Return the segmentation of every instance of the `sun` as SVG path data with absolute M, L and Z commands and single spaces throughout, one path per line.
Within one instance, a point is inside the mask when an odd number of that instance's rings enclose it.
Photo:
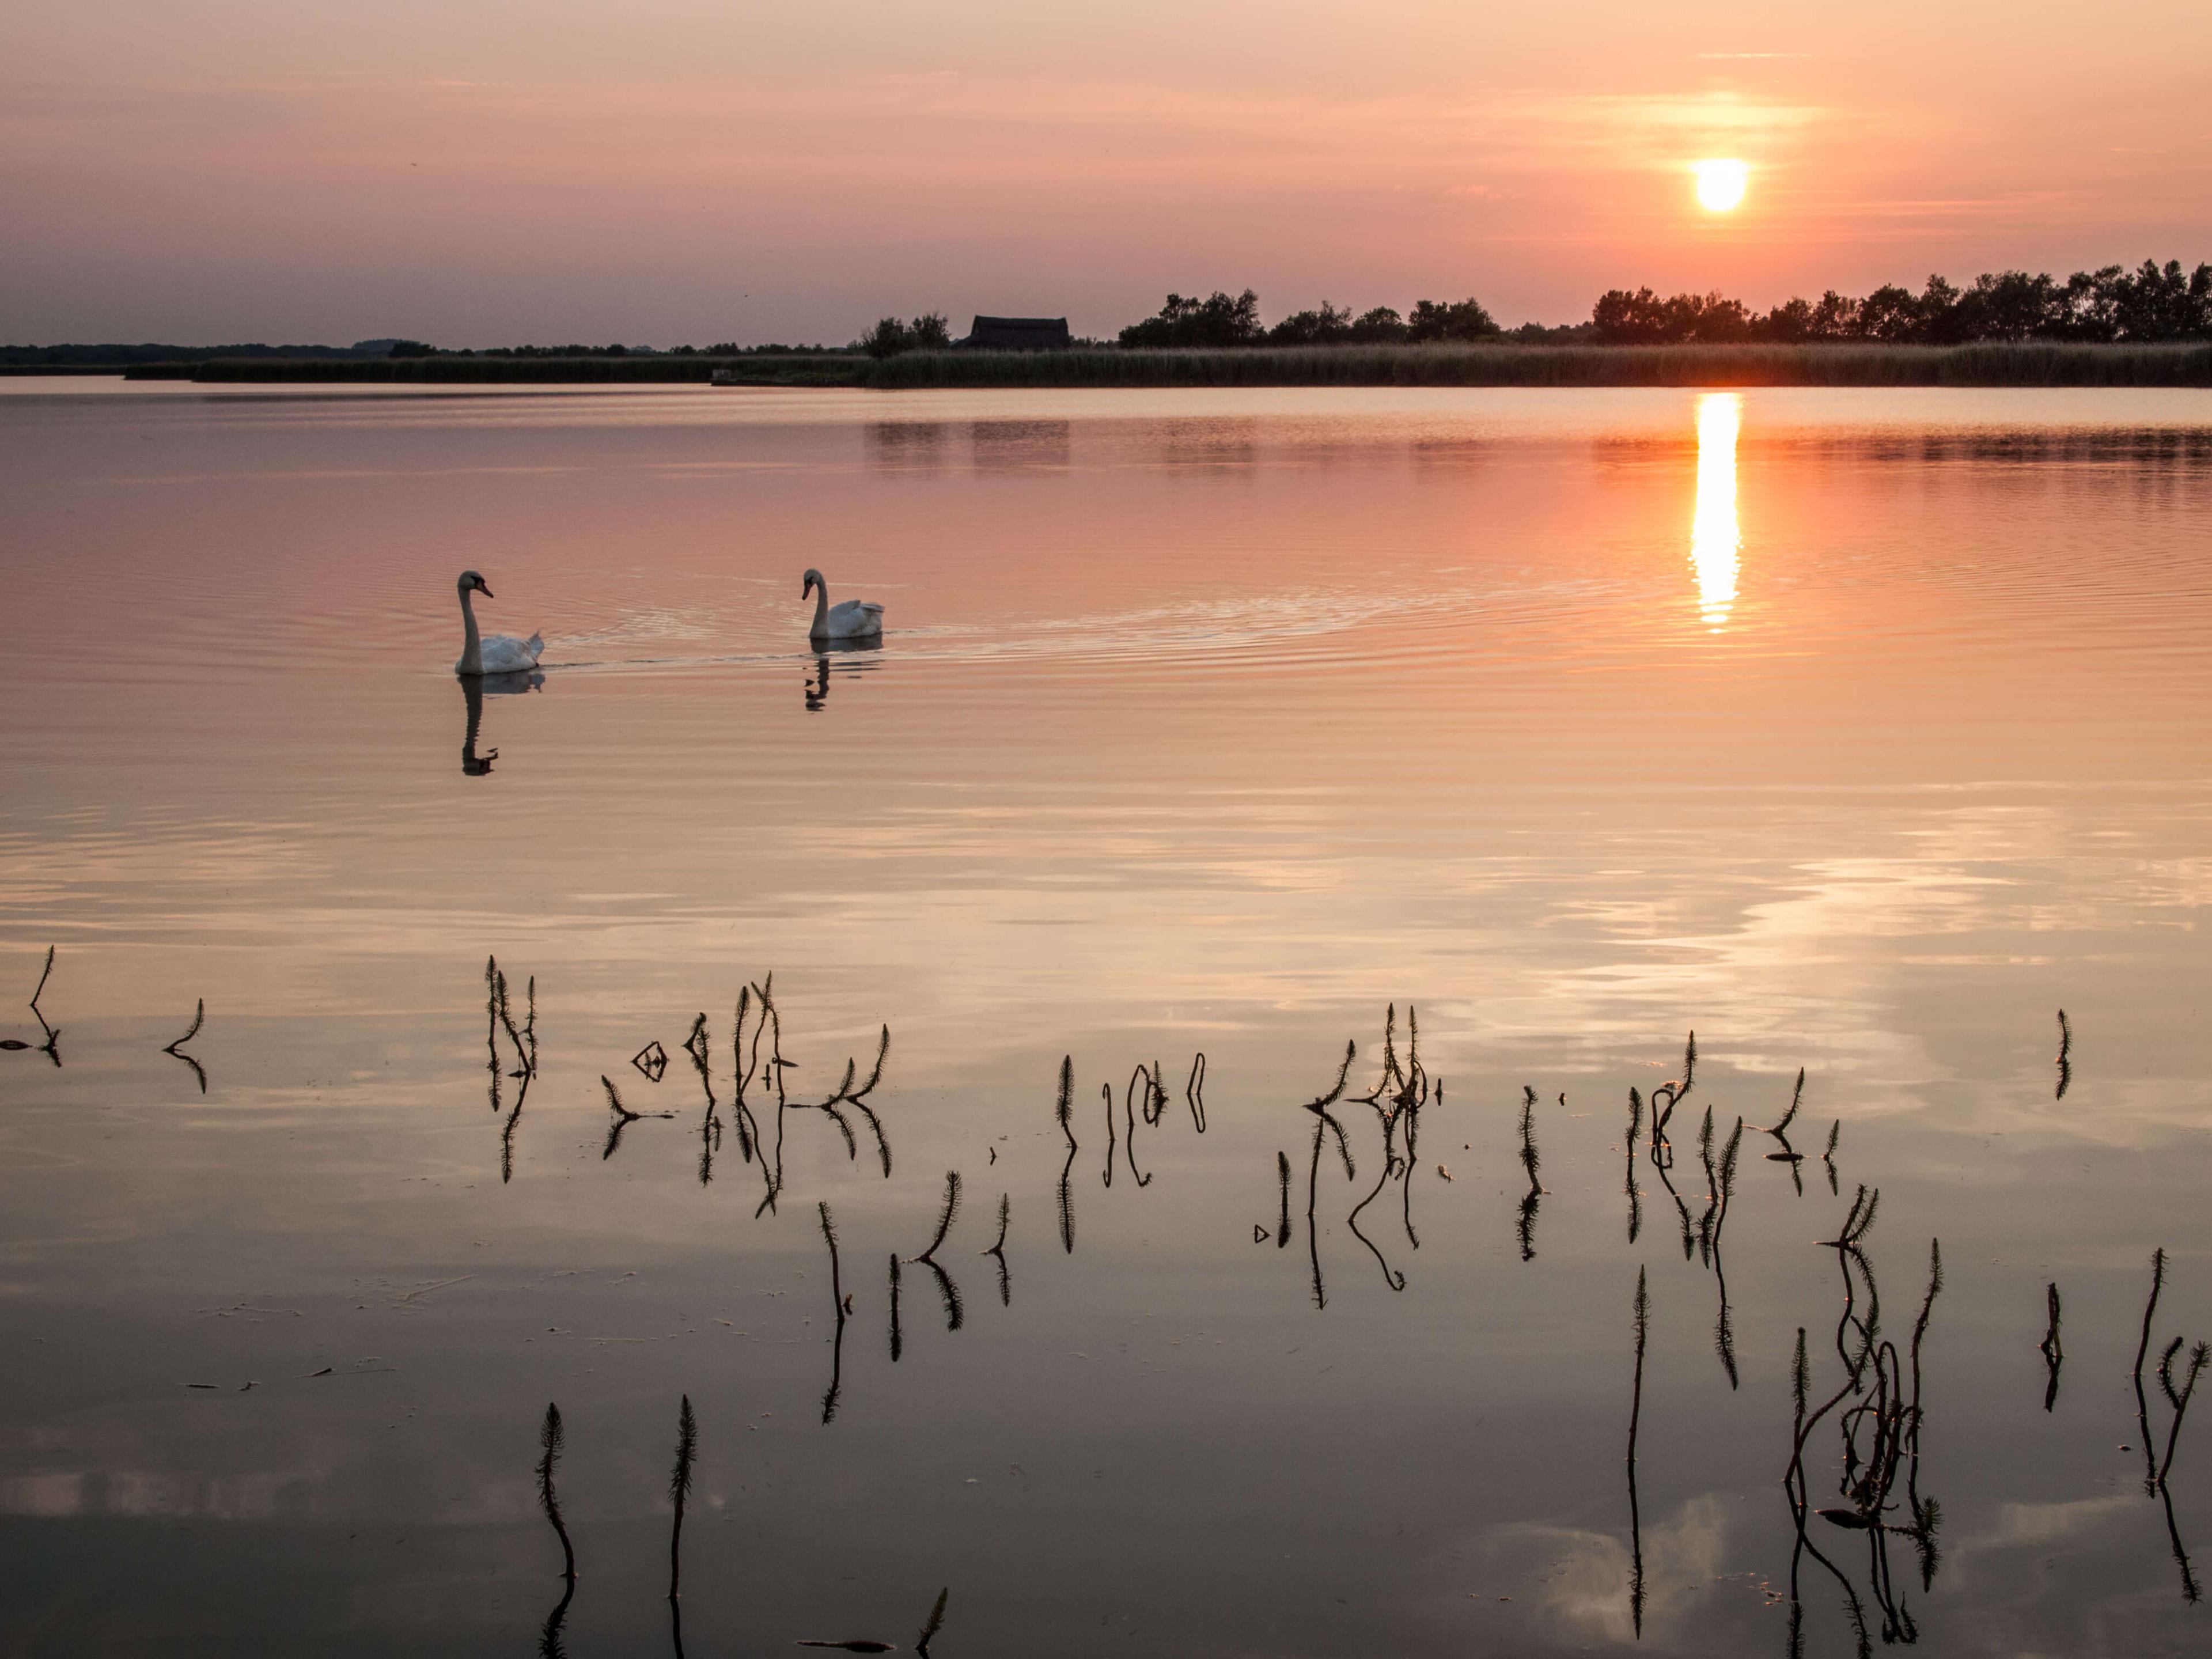
M 1700 205 L 1711 212 L 1725 213 L 1737 208 L 1745 196 L 1749 169 L 1747 162 L 1737 159 L 1711 159 L 1696 161 L 1692 167 L 1697 181 L 1697 196 Z

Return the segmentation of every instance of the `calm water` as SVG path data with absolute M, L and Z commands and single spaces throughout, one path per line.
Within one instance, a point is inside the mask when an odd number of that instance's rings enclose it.
M 2145 1490 L 2173 1419 L 2155 1370 L 2171 1339 L 2212 1339 L 2212 395 L 1833 392 L 232 395 L 0 382 L 0 1648 L 11 1652 L 532 1652 L 565 1593 L 534 1473 L 547 1401 L 566 1419 L 556 1490 L 580 1575 L 550 1639 L 575 1654 L 781 1652 L 804 1638 L 913 1644 L 944 1587 L 943 1654 L 1786 1651 L 1794 1559 L 1808 1653 L 1911 1637 L 1933 1652 L 2200 1652 L 2212 1638 L 2212 1405 L 2185 1418 L 2162 1492 Z M 542 684 L 464 695 L 453 577 L 482 569 L 489 628 L 547 637 Z M 1808 1333 L 1808 1511 L 1882 1503 L 1846 1481 L 1900 1436 L 1881 1533 L 1793 1514 L 1793 1356 Z M 888 606 L 880 651 L 808 653 L 799 576 Z M 1629 1103 L 1680 1077 L 1688 1031 L 1698 1053 L 1662 1170 Z M 672 1629 L 670 1482 L 684 1396 L 697 1422 Z M 869 1109 L 813 1110 L 890 1030 Z M 2134 1371 L 2154 1247 L 2168 1254 L 2138 1408 Z M 750 1052 L 769 973 L 787 1068 Z M 1863 1184 L 1881 1203 L 1855 1254 L 1832 1249 Z M 2052 1281 L 2063 1301 L 2058 1390 L 2039 1349 Z M 486 1008 L 495 955 L 521 1047 Z M 950 1170 L 959 1212 L 927 1263 Z M 1944 1283 L 1915 1342 L 1937 1238 Z M 704 1013 L 706 1079 L 681 1045 Z

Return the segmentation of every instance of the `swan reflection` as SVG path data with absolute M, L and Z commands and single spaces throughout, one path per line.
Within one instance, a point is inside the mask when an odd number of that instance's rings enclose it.
M 540 690 L 545 681 L 543 672 L 534 669 L 527 671 L 457 677 L 463 690 L 466 714 L 465 742 L 461 756 L 464 775 L 477 776 L 489 775 L 499 751 L 494 747 L 479 755 L 477 749 L 485 695 L 514 695 Z
M 826 707 L 833 670 L 832 655 L 839 659 L 833 671 L 840 677 L 851 678 L 871 671 L 879 665 L 865 660 L 842 660 L 847 657 L 882 650 L 880 636 L 857 640 L 817 641 L 812 666 L 805 680 L 804 700 L 807 712 L 821 712 Z
M 1708 626 L 1717 632 L 1725 623 L 1736 597 L 1741 538 L 1737 513 L 1736 446 L 1741 420 L 1741 398 L 1734 392 L 1700 395 L 1696 407 L 1698 450 L 1697 490 L 1691 553 L 1701 611 Z

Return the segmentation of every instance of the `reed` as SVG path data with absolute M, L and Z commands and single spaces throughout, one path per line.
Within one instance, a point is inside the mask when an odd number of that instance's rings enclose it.
M 1806 1069 L 1801 1066 L 1796 1079 L 1790 1104 L 1782 1119 L 1765 1133 L 1778 1139 L 1785 1139 L 1787 1132 L 1797 1115 L 1801 1108 L 1806 1078 Z
M 2164 1455 L 2156 1476 L 2161 1489 L 2165 1487 L 2185 1413 L 2202 1372 L 2212 1359 L 2212 1345 L 2200 1340 L 2191 1352 L 2185 1383 L 2177 1391 L 2172 1380 L 2172 1361 L 2185 1340 L 2178 1336 L 2166 1351 L 2160 1368 L 2160 1382 L 2173 1413 Z
M 1653 346 L 1475 344 L 1369 345 L 1153 350 L 1094 348 L 1049 353 L 915 352 L 854 366 L 860 383 L 884 391 L 935 387 L 1339 386 L 2212 386 L 2212 347 L 2194 344 L 2136 346 L 2035 342 L 1936 347 L 1864 344 L 1728 344 Z
M 999 1208 L 999 1231 L 994 1244 L 982 1253 L 994 1258 L 997 1263 L 1002 1307 L 1010 1307 L 1011 1297 L 1009 1268 L 1005 1256 L 1004 1249 L 1010 1224 L 1010 1194 L 1003 1193 Z
M 1073 1086 L 1072 1055 L 1064 1056 L 1060 1073 L 1055 1109 L 1056 1120 L 1066 1139 L 1071 1154 L 1077 1149 L 1077 1143 L 1072 1129 L 1072 1103 Z
M 204 1069 L 195 1057 L 183 1051 L 183 1045 L 191 1041 L 201 1030 L 204 1021 L 204 1000 L 196 999 L 196 1012 L 191 1024 L 184 1034 L 165 1047 L 163 1052 L 186 1063 L 195 1073 L 202 1095 L 207 1093 L 208 1081 Z M 495 1082 L 495 1101 L 496 1085 Z
M 915 1652 L 925 1656 L 928 1654 L 930 1643 L 942 1629 L 949 1595 L 949 1586 L 941 1588 L 930 1613 L 915 1642 Z
M 1186 1101 L 1191 1110 L 1195 1131 L 1202 1135 L 1207 1128 L 1204 1097 L 1204 1085 L 1207 1065 L 1206 1056 L 1202 1050 L 1195 1054 L 1190 1075 L 1186 1085 Z
M 929 1248 L 915 1258 L 917 1262 L 933 1262 L 937 1250 L 943 1243 L 957 1213 L 961 1193 L 961 1177 L 957 1170 L 947 1173 L 945 1192 L 934 1235 Z
M 1279 1249 L 1286 1247 L 1291 1237 L 1291 1223 L 1290 1204 L 1291 1165 L 1286 1152 L 1278 1150 L 1279 1216 L 1275 1241 Z
M 2071 1074 L 2070 1058 L 2070 1028 L 2064 1010 L 2059 1009 L 2057 1017 L 2061 1033 L 2061 1045 L 2056 1059 L 2057 1079 L 2054 1098 L 2063 1100 L 2070 1084 Z
M 2156 1492 L 2158 1480 L 2154 1455 L 2151 1449 L 2148 1404 L 2142 1376 L 2150 1343 L 2153 1319 L 2162 1290 L 2166 1270 L 2166 1259 L 2162 1246 L 2154 1250 L 2152 1284 L 2142 1318 L 2138 1349 L 2133 1370 L 2133 1384 L 2138 1404 L 2139 1427 L 2144 1443 L 2147 1467 L 2146 1491 Z
M 1627 1240 L 1632 1245 L 1638 1241 L 1641 1225 L 1641 1195 L 1636 1176 L 1637 1152 L 1643 1125 L 1643 1100 L 1638 1090 L 1632 1086 L 1630 1091 L 1631 1120 L 1626 1139 L 1625 1189 L 1629 1203 Z
M 890 1255 L 889 1276 L 890 1337 L 890 1360 L 895 1364 L 900 1360 L 902 1350 L 902 1338 L 900 1316 L 900 1300 L 902 1283 L 901 1258 L 894 1252 Z

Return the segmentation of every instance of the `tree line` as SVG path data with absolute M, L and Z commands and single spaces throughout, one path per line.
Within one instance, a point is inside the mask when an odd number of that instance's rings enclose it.
M 2018 270 L 1984 274 L 1964 289 L 1933 274 L 1919 294 L 1887 284 L 1859 299 L 1829 290 L 1816 302 L 1796 297 L 1762 314 L 1717 292 L 1661 298 L 1650 289 L 1607 291 L 1595 305 L 1590 337 L 1599 343 L 1622 344 L 1847 342 L 1948 345 L 1986 341 L 2053 341 L 2149 343 L 2212 338 L 2212 263 L 2185 272 L 2178 259 L 2161 266 L 2148 259 L 2133 271 L 2118 265 L 2075 273 L 2063 281 Z
M 1478 301 L 1419 301 L 1406 315 L 1383 306 L 1357 314 L 1327 302 L 1265 325 L 1254 289 L 1199 298 L 1170 293 L 1158 313 L 1119 331 L 1125 348 L 1203 348 L 1498 341 L 1626 344 L 1859 342 L 1940 345 L 2027 340 L 2146 343 L 2212 338 L 2212 263 L 2186 271 L 2179 261 L 2147 261 L 2132 270 L 2116 264 L 2059 279 L 2014 270 L 1982 275 L 1964 289 L 1933 274 L 1920 293 L 1888 284 L 1859 298 L 1829 290 L 1816 302 L 1796 297 L 1764 313 L 1717 292 L 1662 297 L 1649 288 L 1610 290 L 1597 301 L 1589 322 L 1554 328 L 1531 323 L 1507 331 Z

